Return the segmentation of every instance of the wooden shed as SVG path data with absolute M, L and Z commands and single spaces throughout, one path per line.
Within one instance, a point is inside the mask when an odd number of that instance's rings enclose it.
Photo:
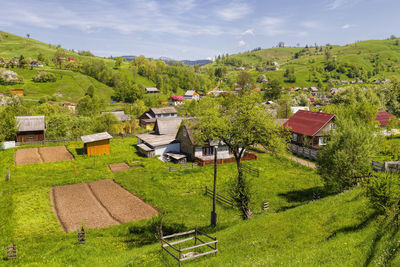
M 40 142 L 45 140 L 45 131 L 46 127 L 45 118 L 44 116 L 17 116 L 15 118 L 17 122 L 17 136 L 16 141 L 19 142 Z
M 112 136 L 106 132 L 102 132 L 104 133 L 100 133 L 84 136 L 82 136 L 81 139 L 84 143 L 84 153 L 90 156 L 109 154 L 110 154 L 110 140 Z

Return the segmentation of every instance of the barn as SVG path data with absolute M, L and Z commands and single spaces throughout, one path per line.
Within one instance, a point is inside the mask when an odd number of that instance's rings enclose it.
M 16 141 L 19 142 L 40 142 L 45 140 L 45 128 L 46 130 L 45 117 L 43 116 L 17 116 L 15 118 L 17 122 L 17 136 Z
M 110 154 L 110 140 L 112 137 L 109 133 L 105 132 L 101 132 L 103 133 L 98 133 L 81 137 L 81 139 L 84 143 L 84 153 L 90 156 L 109 154 Z

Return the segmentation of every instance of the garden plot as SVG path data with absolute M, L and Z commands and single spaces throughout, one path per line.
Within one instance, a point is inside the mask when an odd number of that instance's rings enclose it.
M 117 163 L 115 164 L 109 164 L 109 167 L 112 172 L 118 172 L 128 170 L 132 168 L 128 164 L 124 163 Z
M 159 214 L 156 209 L 117 184 L 112 180 L 102 180 L 89 183 L 85 183 L 70 185 L 53 187 L 51 194 L 54 208 L 61 225 L 66 232 L 76 231 L 84 222 L 86 228 L 100 228 L 123 223 L 134 220 L 147 219 Z
M 52 147 L 46 147 L 32 148 L 20 149 L 15 152 L 15 165 L 33 164 L 46 162 L 50 162 L 69 161 L 74 159 L 71 153 L 67 150 L 65 146 L 56 146 Z

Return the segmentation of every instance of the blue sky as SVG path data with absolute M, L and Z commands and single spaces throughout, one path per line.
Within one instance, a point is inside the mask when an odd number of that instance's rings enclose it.
M 277 0 L 251 1 L 197 0 L 174 0 L 170 1 L 152 0 L 87 0 L 83 1 L 73 0 L 0 0 L 0 29 L 23 36 L 30 32 L 32 38 L 53 44 L 61 44 L 63 48 L 79 50 L 89 50 L 98 56 L 143 55 L 150 57 L 166 56 L 177 59 L 199 59 L 210 58 L 223 53 L 234 53 L 250 50 L 256 47 L 269 48 L 281 41 L 288 45 L 323 44 L 347 44 L 358 40 L 383 39 L 393 34 L 400 36 L 400 24 L 397 13 L 400 9 L 400 0 Z

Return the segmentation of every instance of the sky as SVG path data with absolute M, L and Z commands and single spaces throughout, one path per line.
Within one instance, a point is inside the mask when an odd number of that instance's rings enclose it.
M 25 36 L 29 33 L 32 38 L 56 45 L 60 44 L 63 48 L 79 50 L 89 50 L 98 56 L 144 55 L 155 58 L 164 56 L 176 59 L 210 59 L 220 54 L 244 52 L 258 47 L 267 48 L 275 46 L 281 41 L 290 46 L 320 45 L 329 43 L 342 45 L 360 40 L 384 39 L 392 35 L 400 36 L 400 21 L 398 17 L 400 0 L 237 0 L 233 1 L 217 0 L 78 0 L 0 0 L 0 29 L 18 35 Z

